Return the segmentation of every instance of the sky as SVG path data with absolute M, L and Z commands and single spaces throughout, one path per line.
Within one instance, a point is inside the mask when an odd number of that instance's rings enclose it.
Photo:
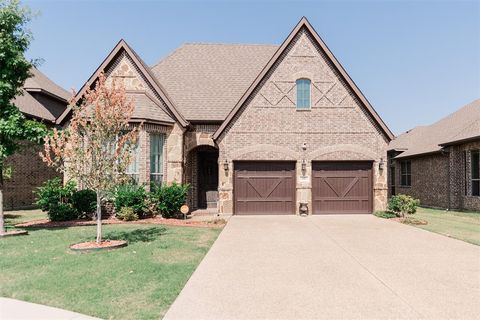
M 281 44 L 302 16 L 306 16 L 340 62 L 394 134 L 398 134 L 419 125 L 428 125 L 480 97 L 480 1 L 266 1 L 112 1 L 55 1 L 37 0 L 22 2 L 38 13 L 28 26 L 35 37 L 26 57 L 44 59 L 39 69 L 54 81 L 66 89 L 79 89 L 122 37 L 149 66 L 154 64 L 184 43 L 238 43 Z

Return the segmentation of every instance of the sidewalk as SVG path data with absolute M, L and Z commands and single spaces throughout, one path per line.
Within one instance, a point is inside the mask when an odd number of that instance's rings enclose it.
M 0 298 L 0 319 L 5 320 L 33 319 L 58 320 L 94 320 L 99 319 L 73 312 L 51 307 L 7 298 Z

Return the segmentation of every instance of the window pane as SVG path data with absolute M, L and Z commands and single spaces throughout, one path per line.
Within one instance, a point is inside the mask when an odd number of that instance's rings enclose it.
M 480 153 L 477 151 L 473 151 L 471 154 L 471 165 L 472 179 L 478 179 L 480 178 L 479 173 L 480 175 L 480 163 L 479 159 Z
M 475 180 L 477 181 L 472 181 L 472 196 L 480 196 L 480 180 Z
M 138 143 L 133 150 L 133 153 L 131 161 L 132 161 L 127 168 L 127 174 L 138 174 L 139 153 L 139 148 Z
M 165 141 L 165 134 L 151 134 L 150 137 L 150 181 L 156 183 L 161 184 L 163 177 L 163 149 Z
M 299 79 L 296 81 L 297 95 L 297 108 L 300 109 L 306 109 L 310 108 L 310 84 L 311 84 L 310 80 L 306 79 Z

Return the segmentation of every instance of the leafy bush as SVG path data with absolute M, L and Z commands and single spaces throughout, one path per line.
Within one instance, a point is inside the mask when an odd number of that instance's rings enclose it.
M 77 211 L 79 215 L 84 216 L 96 212 L 96 192 L 90 189 L 83 189 L 85 190 L 80 190 L 73 193 L 72 200 L 73 206 Z
M 71 203 L 58 203 L 49 207 L 47 213 L 51 221 L 64 221 L 73 220 L 78 218 L 78 214 L 77 210 L 73 207 Z
M 117 212 L 117 216 L 120 220 L 129 221 L 135 221 L 139 219 L 139 216 L 135 213 L 133 208 L 129 207 L 122 207 L 118 213 Z
M 46 211 L 51 221 L 60 221 L 69 220 L 77 218 L 77 212 L 72 204 L 72 197 L 75 192 L 76 186 L 74 181 L 69 181 L 64 185 L 59 177 L 46 181 L 42 186 L 37 188 L 36 193 L 37 199 L 36 204 L 44 211 Z
M 185 204 L 187 195 L 189 189 L 189 185 L 182 185 L 173 183 L 174 184 L 167 186 L 154 186 L 150 195 L 153 200 L 157 202 L 159 211 L 160 211 L 163 217 L 168 218 L 172 217 L 179 212 L 180 207 Z
M 388 210 L 393 213 L 400 217 L 404 217 L 408 214 L 414 214 L 419 204 L 419 200 L 407 195 L 400 194 L 395 196 L 394 196 L 389 200 L 388 205 Z
M 373 214 L 376 216 L 381 218 L 390 219 L 396 217 L 396 214 L 390 212 L 382 211 L 377 211 Z
M 144 211 L 146 206 L 145 201 L 147 197 L 147 194 L 144 187 L 131 184 L 121 185 L 116 187 L 113 193 L 113 201 L 117 214 L 124 207 L 129 207 L 133 209 L 134 213 L 138 215 L 138 217 L 144 217 Z

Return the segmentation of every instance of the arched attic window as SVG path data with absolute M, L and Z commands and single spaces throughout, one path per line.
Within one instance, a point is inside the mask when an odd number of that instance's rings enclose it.
M 301 78 L 296 80 L 297 100 L 297 105 L 296 103 L 297 110 L 306 110 L 311 108 L 311 82 L 310 80 L 305 78 Z

